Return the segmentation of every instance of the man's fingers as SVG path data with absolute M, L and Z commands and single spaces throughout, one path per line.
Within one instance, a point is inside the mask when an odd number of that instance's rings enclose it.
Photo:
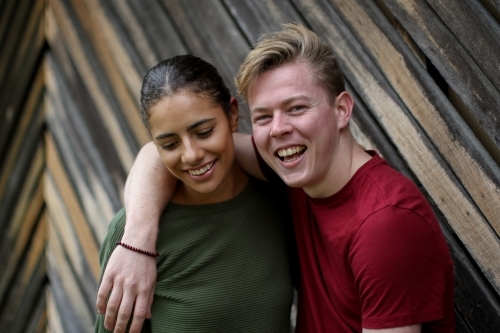
M 152 313 L 151 310 L 154 297 L 154 294 L 155 288 L 153 287 L 150 293 L 150 295 L 148 300 L 147 311 L 146 318 L 150 319 L 152 317 Z
M 132 321 L 130 327 L 129 333 L 140 333 L 145 319 L 149 310 L 148 308 L 149 304 L 149 297 L 143 296 L 139 296 L 136 300 L 133 315 Z
M 120 307 L 121 302 L 123 294 L 123 291 L 119 285 L 115 285 L 111 292 L 108 300 L 107 305 L 105 312 L 104 327 L 108 330 L 113 330 L 116 320 L 117 313 Z
M 99 288 L 97 293 L 96 304 L 96 308 L 99 314 L 104 314 L 106 310 L 106 301 L 111 290 L 112 286 L 111 282 L 106 278 L 104 277 L 101 282 L 101 284 Z
M 118 313 L 117 312 L 116 322 L 114 328 L 114 333 L 125 333 L 130 319 L 133 311 L 134 311 L 134 295 L 132 295 L 128 289 L 125 289 L 125 293 L 123 294 Z

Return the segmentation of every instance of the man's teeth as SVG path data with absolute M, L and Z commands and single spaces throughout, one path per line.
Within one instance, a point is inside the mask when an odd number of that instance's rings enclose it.
M 215 162 L 211 162 L 211 163 L 200 169 L 196 170 L 191 170 L 187 171 L 192 175 L 196 175 L 195 176 L 201 175 L 205 173 L 212 168 L 212 167 L 214 163 Z
M 282 149 L 278 150 L 278 156 L 282 158 L 293 155 L 302 151 L 306 148 L 305 147 L 293 146 L 295 147 L 290 147 L 286 149 Z

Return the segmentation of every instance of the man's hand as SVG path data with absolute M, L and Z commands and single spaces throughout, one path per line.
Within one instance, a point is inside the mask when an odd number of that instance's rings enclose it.
M 151 306 L 153 299 L 157 274 L 155 258 L 129 250 L 121 246 L 117 246 L 113 252 L 107 264 L 97 296 L 96 305 L 98 312 L 105 315 L 104 325 L 107 330 L 114 330 L 114 333 L 124 333 L 132 315 L 133 315 L 129 333 L 140 333 L 145 318 L 151 318 Z

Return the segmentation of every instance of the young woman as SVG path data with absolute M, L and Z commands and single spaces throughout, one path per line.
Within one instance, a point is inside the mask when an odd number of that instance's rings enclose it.
M 275 192 L 268 184 L 249 177 L 234 160 L 234 145 L 232 137 L 238 126 L 238 105 L 214 67 L 201 59 L 190 55 L 172 57 L 161 62 L 150 70 L 144 79 L 141 91 L 141 112 L 143 120 L 166 167 L 179 181 L 174 194 L 161 217 L 157 245 L 158 256 L 157 261 L 158 275 L 152 309 L 152 318 L 142 327 L 144 332 L 290 332 L 290 308 L 293 296 L 285 234 L 285 217 L 288 210 L 278 199 L 286 197 Z M 119 246 L 148 255 L 156 255 L 120 242 L 124 229 L 126 215 L 123 208 L 113 219 L 101 250 L 100 259 L 103 272 L 114 247 Z M 95 332 L 105 332 L 103 316 L 99 314 L 95 327 Z

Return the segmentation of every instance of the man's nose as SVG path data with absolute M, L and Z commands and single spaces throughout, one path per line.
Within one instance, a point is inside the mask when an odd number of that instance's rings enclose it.
M 273 116 L 271 127 L 270 135 L 273 137 L 280 137 L 291 132 L 292 131 L 292 127 L 288 120 L 286 116 L 280 113 L 275 113 Z

